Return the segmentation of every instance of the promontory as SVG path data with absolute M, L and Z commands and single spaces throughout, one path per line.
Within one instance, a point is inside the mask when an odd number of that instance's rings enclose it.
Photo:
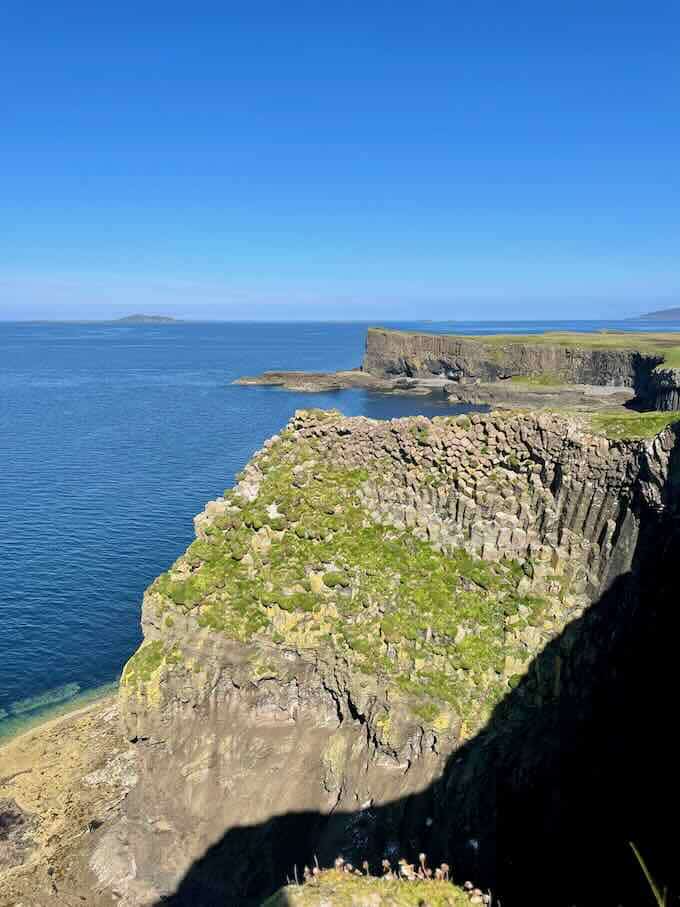
M 612 906 L 644 902 L 646 883 L 627 842 L 634 842 L 656 875 L 672 887 L 678 880 L 674 825 L 679 799 L 672 729 L 676 707 L 677 565 L 680 554 L 680 427 L 675 406 L 678 341 L 672 335 L 598 335 L 579 339 L 453 338 L 376 330 L 369 332 L 362 373 L 386 380 L 441 380 L 462 389 L 522 380 L 528 386 L 621 388 L 635 405 L 563 411 L 512 409 L 379 421 L 316 409 L 299 410 L 253 456 L 235 482 L 195 518 L 195 541 L 145 592 L 142 610 L 143 643 L 123 669 L 117 703 L 72 721 L 70 732 L 40 738 L 45 762 L 31 763 L 20 744 L 0 783 L 0 904 L 51 904 L 55 887 L 66 903 L 150 905 L 394 905 Z

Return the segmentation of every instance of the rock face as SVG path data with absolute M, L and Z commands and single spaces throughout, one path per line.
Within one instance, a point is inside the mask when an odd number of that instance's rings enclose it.
M 665 411 L 675 411 L 680 409 L 680 369 L 676 368 L 657 368 L 654 373 L 653 378 L 654 397 L 653 404 L 654 409 Z
M 419 334 L 379 329 L 368 329 L 363 369 L 373 374 L 404 374 L 414 377 L 438 374 L 454 379 L 473 378 L 489 381 L 515 376 L 552 375 L 567 383 L 633 387 L 647 381 L 654 366 L 662 361 L 662 357 L 649 361 L 634 350 L 597 349 L 559 344 L 514 342 L 509 337 L 501 343 L 447 335 Z
M 197 542 L 146 593 L 143 609 L 144 643 L 124 669 L 119 698 L 127 734 L 137 744 L 140 781 L 127 799 L 125 818 L 105 846 L 119 855 L 120 877 L 115 883 L 126 904 L 145 904 L 176 892 L 174 904 L 256 903 L 279 886 L 293 867 L 317 858 L 328 866 L 339 852 L 356 864 L 419 847 L 440 861 L 456 853 L 487 879 L 499 880 L 498 766 L 520 791 L 529 765 L 539 778 L 546 766 L 532 751 L 516 763 L 525 741 L 555 735 L 553 703 L 575 697 L 569 716 L 588 713 L 580 682 L 595 675 L 600 654 L 614 662 L 611 626 L 592 605 L 608 597 L 627 622 L 633 598 L 613 592 L 620 577 L 633 573 L 645 528 L 675 501 L 675 433 L 669 428 L 651 441 L 611 442 L 558 415 L 496 414 L 383 422 L 303 410 L 250 461 L 235 488 L 196 517 Z M 632 381 L 624 360 L 578 366 Z
M 658 370 L 664 359 L 663 354 L 635 350 L 635 338 L 631 337 L 631 349 L 617 349 L 603 343 L 602 349 L 590 343 L 580 346 L 576 343 L 515 341 L 511 337 L 488 340 L 442 335 L 409 333 L 371 327 L 367 333 L 363 370 L 375 376 L 402 375 L 414 378 L 418 377 L 439 376 L 462 382 L 473 380 L 491 382 L 514 377 L 552 377 L 556 383 L 629 387 L 634 389 L 640 402 L 652 409 L 676 409 L 680 404 L 680 369 Z

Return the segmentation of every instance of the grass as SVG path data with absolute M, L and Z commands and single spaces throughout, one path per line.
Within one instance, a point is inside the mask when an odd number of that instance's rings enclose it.
M 680 332 L 661 332 L 657 333 L 637 331 L 623 332 L 598 331 L 585 333 L 575 332 L 548 332 L 537 334 L 457 335 L 453 334 L 439 335 L 462 341 L 474 341 L 490 347 L 500 347 L 514 344 L 571 347 L 604 350 L 618 350 L 636 352 L 652 357 L 662 359 L 661 368 L 680 368 Z M 417 336 L 428 332 L 396 331 L 384 328 L 370 328 L 368 330 Z
M 588 417 L 589 424 L 594 431 L 601 433 L 611 440 L 639 440 L 652 438 L 671 424 L 680 420 L 680 411 L 656 412 L 641 413 L 635 412 L 598 413 L 592 414 Z
M 632 842 L 628 842 L 644 874 L 658 907 L 667 907 L 668 899 L 668 892 L 666 888 L 661 891 L 651 875 L 645 862 L 636 846 Z
M 513 376 L 508 380 L 514 384 L 527 386 L 546 387 L 559 387 L 565 384 L 564 380 L 557 372 L 545 372 L 541 374 L 528 376 Z

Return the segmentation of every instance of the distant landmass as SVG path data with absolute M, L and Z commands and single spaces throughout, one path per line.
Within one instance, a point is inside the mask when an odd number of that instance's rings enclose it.
M 650 320 L 659 320 L 663 321 L 680 320 L 680 306 L 649 312 L 638 316 L 639 319 Z
M 133 314 L 119 319 L 117 319 L 117 323 L 154 324 L 159 324 L 174 323 L 179 320 L 171 316 L 138 314 Z

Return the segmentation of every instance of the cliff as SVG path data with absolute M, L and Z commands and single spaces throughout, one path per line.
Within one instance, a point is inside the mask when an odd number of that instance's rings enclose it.
M 135 743 L 140 779 L 124 804 L 124 817 L 100 837 L 92 866 L 130 904 L 148 904 L 163 896 L 174 904 L 259 903 L 298 865 L 331 865 L 339 852 L 359 865 L 423 851 L 508 894 L 509 905 L 520 874 L 536 862 L 550 874 L 575 840 L 573 809 L 620 777 L 596 759 L 621 739 L 620 695 L 645 629 L 664 630 L 656 599 L 640 608 L 637 582 L 651 570 L 658 596 L 666 589 L 653 537 L 675 505 L 676 435 L 672 427 L 645 441 L 609 440 L 586 424 L 544 413 L 378 421 L 303 410 L 251 460 L 235 486 L 196 518 L 196 542 L 147 592 L 143 607 L 144 643 L 124 669 L 119 700 L 127 735 Z M 645 682 L 655 677 L 654 665 L 644 662 Z M 618 803 L 612 794 L 611 816 L 618 819 Z M 568 773 L 567 752 L 579 771 Z
M 375 376 L 405 376 L 411 378 L 441 376 L 458 383 L 473 380 L 492 382 L 521 378 L 550 380 L 554 384 L 577 384 L 633 388 L 641 403 L 650 409 L 675 410 L 680 404 L 680 368 L 673 367 L 679 364 L 680 334 L 624 333 L 545 334 L 520 336 L 502 335 L 474 337 L 403 332 L 371 327 L 367 334 L 363 370 Z

